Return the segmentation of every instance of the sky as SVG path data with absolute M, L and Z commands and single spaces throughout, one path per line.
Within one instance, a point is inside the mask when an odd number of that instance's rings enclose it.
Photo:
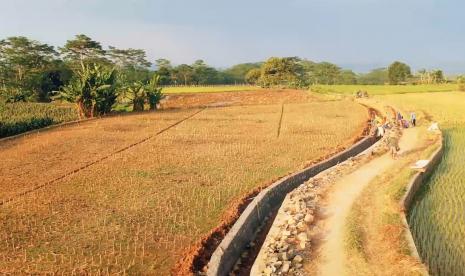
M 465 38 L 463 34 L 465 1 L 455 0 L 233 0 L 75 0 L 0 0 L 0 39 L 12 36 L 24 36 L 59 47 L 76 34 L 83 33 L 102 43 L 105 47 L 109 45 L 121 48 L 138 48 L 146 50 L 149 59 L 167 58 L 175 64 L 190 63 L 200 58 L 213 66 L 224 68 L 238 63 L 261 61 L 271 56 L 297 56 L 315 61 L 328 61 L 359 72 L 365 72 L 374 68 L 386 66 L 394 60 L 403 61 L 411 65 L 413 69 L 442 69 L 448 73 L 465 73 Z

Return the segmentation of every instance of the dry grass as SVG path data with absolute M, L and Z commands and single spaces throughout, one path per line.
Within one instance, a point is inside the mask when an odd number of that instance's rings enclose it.
M 257 86 L 247 85 L 210 85 L 206 86 L 168 86 L 163 88 L 163 92 L 167 94 L 195 93 L 207 93 L 230 92 L 238 92 L 263 89 Z
M 187 116 L 194 111 L 186 111 L 155 113 L 148 113 L 131 116 L 122 116 L 102 119 L 83 123 L 77 126 L 63 128 L 30 135 L 25 138 L 7 141 L 0 144 L 0 172 L 0 182 L 5 184 L 0 186 L 0 202 L 43 183 L 59 177 L 64 174 L 110 154 L 124 147 L 147 137 Z
M 197 110 L 178 110 L 110 118 L 60 130 L 48 132 L 3 144 L 0 150 L 2 176 L 0 189 L 2 198 L 10 197 L 22 191 L 103 156 L 108 158 L 73 175 L 20 197 L 0 207 L 0 272 L 21 273 L 75 273 L 167 274 L 185 248 L 197 241 L 220 223 L 231 202 L 252 190 L 324 156 L 350 144 L 361 133 L 367 118 L 367 110 L 350 101 L 336 101 L 330 102 L 315 101 L 306 103 L 284 105 L 281 133 L 277 138 L 277 130 L 281 114 L 282 104 L 247 106 L 237 106 L 206 109 L 190 119 L 147 141 L 125 151 L 111 155 L 115 150 L 154 134 L 159 130 L 191 114 Z
M 185 94 L 175 95 L 168 95 L 167 100 L 162 103 L 162 107 L 166 109 L 190 107 L 212 107 L 238 105 L 258 105 L 284 103 L 297 103 L 308 102 L 316 99 L 321 95 L 307 93 L 300 90 L 258 90 L 254 91 L 230 92 L 214 93 Z M 326 96 L 325 98 L 320 98 L 320 100 L 327 100 L 331 97 Z

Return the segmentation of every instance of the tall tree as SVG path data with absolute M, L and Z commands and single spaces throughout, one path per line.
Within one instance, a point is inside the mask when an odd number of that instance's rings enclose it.
M 108 62 L 105 58 L 105 52 L 99 42 L 93 40 L 89 37 L 83 34 L 75 35 L 75 38 L 67 41 L 64 47 L 60 48 L 60 51 L 66 61 L 77 62 L 81 65 L 81 69 L 85 69 L 85 63 L 90 62 Z
M 173 69 L 173 73 L 172 78 L 176 84 L 181 83 L 185 85 L 192 84 L 193 80 L 194 73 L 192 67 L 186 64 L 182 64 L 177 66 Z
M 218 71 L 214 68 L 209 66 L 202 60 L 198 60 L 193 63 L 191 67 L 193 68 L 193 80 L 195 84 L 203 85 L 208 84 L 213 84 L 218 83 Z
M 445 82 L 445 78 L 442 70 L 436 69 L 438 70 L 434 70 L 431 72 L 433 77 L 433 83 L 441 83 Z
M 360 75 L 358 79 L 358 83 L 360 84 L 369 85 L 379 85 L 384 84 L 388 82 L 388 72 L 386 68 L 378 68 L 373 70 L 368 73 Z
M 136 82 L 145 82 L 149 80 L 151 75 L 149 68 L 151 64 L 146 58 L 146 54 L 144 50 L 140 49 L 119 49 L 109 45 L 109 50 L 107 51 L 107 55 L 111 61 L 115 64 L 119 72 L 118 77 L 120 83 L 120 87 L 125 87 L 129 84 L 132 84 Z
M 37 84 L 36 84 L 38 88 L 36 92 L 36 99 L 40 102 L 50 102 L 51 98 L 64 86 L 68 84 L 71 79 L 73 75 L 73 71 L 61 60 L 54 60 L 47 68 L 47 69 L 41 72 L 36 79 Z
M 0 75 L 1 88 L 4 93 L 10 94 L 6 97 L 13 101 L 19 100 L 23 100 L 35 94 L 40 87 L 37 80 L 41 73 L 46 70 L 49 65 L 55 60 L 57 54 L 53 47 L 21 36 L 19 37 L 10 37 L 0 41 L 0 65 L 2 63 Z
M 171 77 L 173 67 L 172 66 L 170 61 L 166 59 L 162 58 L 156 60 L 156 66 L 157 68 L 156 73 L 159 77 L 159 84 L 162 85 L 167 85 L 171 83 L 172 75 Z
M 259 68 L 255 68 L 248 71 L 245 77 L 245 81 L 249 84 L 257 85 L 259 82 L 261 75 L 261 71 Z
M 119 49 L 113 46 L 109 46 L 109 50 L 107 51 L 107 55 L 109 56 L 111 61 L 117 66 L 121 68 L 131 68 L 133 69 L 146 68 L 151 66 L 151 64 L 146 58 L 146 52 L 141 49 L 131 49 L 133 48 L 125 49 Z
M 304 85 L 304 70 L 299 58 L 295 57 L 286 57 L 282 58 L 276 57 L 272 57 L 267 60 L 261 67 L 261 73 L 260 82 L 263 86 L 268 87 L 280 85 L 281 86 L 298 87 Z
M 340 71 L 337 81 L 337 84 L 356 84 L 357 82 L 357 75 L 351 70 L 344 70 Z
M 390 84 L 396 85 L 407 81 L 410 76 L 411 78 L 411 71 L 410 67 L 406 64 L 398 61 L 394 61 L 388 68 L 388 76 Z
M 338 81 L 339 76 L 340 78 L 341 69 L 337 65 L 327 62 L 323 62 L 319 63 L 315 63 L 313 67 L 311 73 L 310 71 L 311 79 L 313 84 L 336 84 Z
M 247 73 L 253 69 L 259 69 L 262 63 L 241 63 L 243 64 L 238 64 L 231 67 L 225 70 L 224 71 L 225 74 L 228 80 L 232 83 L 242 83 L 246 82 L 246 77 Z

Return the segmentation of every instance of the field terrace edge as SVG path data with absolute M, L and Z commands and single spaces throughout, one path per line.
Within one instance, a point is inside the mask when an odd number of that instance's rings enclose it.
M 409 182 L 407 186 L 406 191 L 400 201 L 401 215 L 402 222 L 405 228 L 405 237 L 407 241 L 410 251 L 411 255 L 415 258 L 420 262 L 426 265 L 423 261 L 420 256 L 417 248 L 414 241 L 407 219 L 407 214 L 412 203 L 417 193 L 423 185 L 429 178 L 442 160 L 444 152 L 444 140 L 442 132 L 440 132 L 439 148 L 433 152 L 429 158 L 430 162 L 425 166 L 424 172 L 418 172 L 413 175 Z
M 317 174 L 361 153 L 369 148 L 379 140 L 376 136 L 376 126 L 371 126 L 369 134 L 350 147 L 339 153 L 323 161 L 284 177 L 276 181 L 260 192 L 246 208 L 215 250 L 212 255 L 207 265 L 207 275 L 211 276 L 218 275 L 228 275 L 236 262 L 239 258 L 247 244 L 254 240 L 256 229 L 265 223 L 268 215 L 279 208 L 287 194 L 306 181 Z

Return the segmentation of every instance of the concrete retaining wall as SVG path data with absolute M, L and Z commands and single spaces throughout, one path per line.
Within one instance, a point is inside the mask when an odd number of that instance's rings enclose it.
M 349 158 L 357 155 L 367 149 L 377 141 L 374 135 L 374 131 L 371 131 L 371 135 L 364 138 L 348 149 L 324 161 L 285 177 L 275 182 L 265 189 L 261 191 L 247 207 L 224 238 L 218 247 L 214 252 L 208 264 L 207 275 L 228 275 L 234 265 L 240 256 L 247 244 L 253 240 L 256 229 L 263 224 L 265 217 L 280 207 L 286 195 L 305 181 L 323 171 Z
M 421 187 L 424 183 L 431 175 L 440 162 L 443 156 L 444 148 L 442 133 L 441 132 L 440 146 L 429 158 L 430 161 L 426 167 L 424 172 L 419 172 L 414 175 L 408 184 L 407 189 L 404 195 L 401 200 L 400 204 L 403 211 L 402 214 L 402 220 L 404 225 L 406 229 L 405 237 L 410 247 L 411 255 L 418 259 L 420 262 L 422 261 L 419 254 L 417 249 L 407 221 L 406 215 L 416 194 Z

